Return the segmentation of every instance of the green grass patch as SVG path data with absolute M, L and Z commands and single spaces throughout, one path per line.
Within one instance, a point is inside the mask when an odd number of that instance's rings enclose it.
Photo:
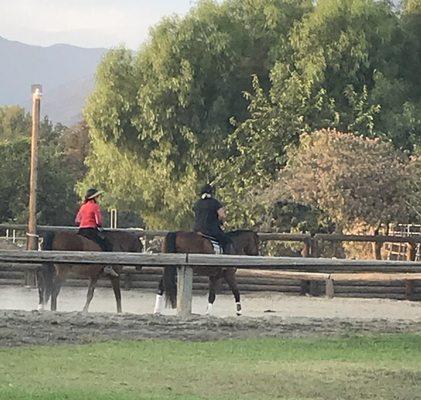
M 16 348 L 0 350 L 0 399 L 21 400 L 35 399 L 50 400 L 109 400 L 113 399 L 184 400 L 209 399 L 217 400 L 248 399 L 411 399 L 421 399 L 421 335 L 391 335 L 387 336 L 369 336 L 338 339 L 283 339 L 229 340 L 214 342 L 190 342 L 153 340 L 133 342 L 111 342 L 90 345 Z

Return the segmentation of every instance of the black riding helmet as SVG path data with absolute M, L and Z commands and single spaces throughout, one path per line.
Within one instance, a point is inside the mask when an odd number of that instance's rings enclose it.
M 208 194 L 210 195 L 214 195 L 215 189 L 211 184 L 207 184 L 203 186 L 200 192 L 200 195 Z
M 87 190 L 85 197 L 85 201 L 95 198 L 103 193 L 102 191 L 98 191 L 98 190 L 94 188 L 91 188 Z

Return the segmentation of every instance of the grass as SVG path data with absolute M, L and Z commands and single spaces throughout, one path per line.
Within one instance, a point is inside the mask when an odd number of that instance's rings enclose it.
M 181 399 L 186 400 L 209 399 L 217 400 L 250 399 L 262 400 L 271 399 L 406 399 L 410 400 L 421 399 L 421 335 L 391 335 L 387 336 L 369 336 L 340 339 L 277 339 L 233 340 L 213 342 L 188 342 L 155 340 L 132 342 L 111 342 L 90 345 L 16 348 L 0 350 L 0 399 L 15 400 L 78 400 L 82 399 L 103 400 L 119 399 L 124 400 L 170 400 Z

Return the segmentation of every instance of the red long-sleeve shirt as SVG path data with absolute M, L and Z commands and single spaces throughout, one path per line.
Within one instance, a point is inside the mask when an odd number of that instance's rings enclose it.
M 94 228 L 101 227 L 103 222 L 100 208 L 98 203 L 93 200 L 89 200 L 81 206 L 77 214 L 75 222 L 81 228 Z

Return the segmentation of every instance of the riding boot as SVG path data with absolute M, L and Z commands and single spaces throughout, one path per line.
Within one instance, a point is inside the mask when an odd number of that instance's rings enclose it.
M 119 276 L 115 270 L 114 272 L 114 269 L 110 266 L 109 265 L 104 267 L 103 272 L 106 275 L 108 275 L 112 277 L 119 277 Z

